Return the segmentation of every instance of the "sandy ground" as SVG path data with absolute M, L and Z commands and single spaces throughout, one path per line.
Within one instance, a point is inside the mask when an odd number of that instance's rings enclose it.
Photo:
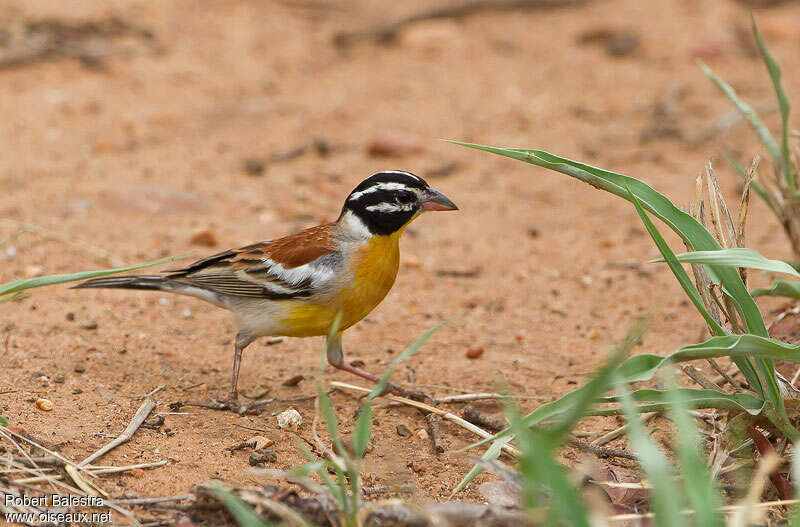
M 657 255 L 631 206 L 562 175 L 438 141 L 449 138 L 499 145 L 538 147 L 641 178 L 682 204 L 693 197 L 695 176 L 709 158 L 716 160 L 725 191 L 736 201 L 736 178 L 718 157 L 721 146 L 747 156 L 760 150 L 744 126 L 696 145 L 685 139 L 731 108 L 695 65 L 702 58 L 752 102 L 770 100 L 770 85 L 762 65 L 736 34 L 748 25 L 748 9 L 735 2 L 600 0 L 576 7 L 538 12 L 482 12 L 458 21 L 444 20 L 411 25 L 389 46 L 360 43 L 341 51 L 331 43 L 336 31 L 359 29 L 425 7 L 425 2 L 170 1 L 0 1 L 3 24 L 51 17 L 68 22 L 116 18 L 151 31 L 162 51 L 155 53 L 136 36 L 123 43 L 130 52 L 105 58 L 98 68 L 67 57 L 0 70 L 0 239 L 31 222 L 50 233 L 29 232 L 0 249 L 2 282 L 28 276 L 108 267 L 194 251 L 197 256 L 282 235 L 337 217 L 343 198 L 360 180 L 379 169 L 405 169 L 421 175 L 461 206 L 457 214 L 430 214 L 417 221 L 403 238 L 401 272 L 391 294 L 369 317 L 345 334 L 346 357 L 377 373 L 421 332 L 445 319 L 450 323 L 394 375 L 398 382 L 442 385 L 480 392 L 505 382 L 514 392 L 538 397 L 523 402 L 527 409 L 560 396 L 584 381 L 637 315 L 654 309 L 656 320 L 638 351 L 664 353 L 702 337 L 701 322 L 664 267 L 644 263 L 643 272 L 619 264 L 647 261 Z M 122 430 L 146 393 L 163 384 L 157 412 L 169 412 L 169 402 L 223 396 L 228 386 L 234 328 L 227 313 L 195 300 L 145 292 L 73 291 L 58 285 L 2 307 L 0 407 L 11 423 L 80 460 Z M 102 480 L 113 495 L 161 496 L 178 494 L 213 477 L 238 484 L 267 482 L 248 473 L 248 450 L 230 454 L 223 449 L 260 433 L 275 441 L 276 468 L 293 468 L 303 460 L 292 437 L 277 429 L 274 414 L 292 405 L 306 420 L 298 433 L 310 441 L 314 402 L 277 404 L 259 417 L 192 408 L 167 418 L 160 430 L 144 430 L 102 459 L 108 465 L 167 460 L 167 467 Z M 429 441 L 416 434 L 426 426 L 418 412 L 394 407 L 377 409 L 373 451 L 367 457 L 367 485 L 415 484 L 421 499 L 444 500 L 471 465 L 466 455 L 452 452 L 475 439 L 462 429 L 441 425 L 448 452 L 436 456 Z M 244 393 L 291 397 L 313 393 L 322 339 L 314 338 L 268 346 L 256 342 L 245 352 L 241 385 Z M 790 94 L 800 85 L 800 5 L 756 12 L 766 39 L 782 64 Z M 773 258 L 791 257 L 777 225 L 760 202 L 752 209 L 748 243 Z M 401 158 L 371 157 L 366 146 L 388 133 L 407 134 L 424 149 Z M 334 148 L 326 157 L 313 152 L 271 163 L 256 177 L 243 169 L 248 158 L 263 159 L 309 144 L 316 137 Z M 640 42 L 631 55 L 612 55 L 592 37 L 605 31 L 634 32 Z M 343 434 L 351 431 L 358 399 L 334 394 Z M 654 116 L 655 104 L 675 92 L 674 122 Z M 642 139 L 653 123 L 675 125 L 681 132 Z M 194 246 L 192 235 L 212 230 L 217 246 Z M 328 367 L 322 379 L 364 383 Z M 44 413 L 32 402 L 41 396 L 52 400 L 55 409 Z M 294 388 L 280 384 L 298 373 L 309 377 Z M 595 421 L 583 428 L 613 429 L 615 420 Z M 466 349 L 478 346 L 486 351 L 476 360 L 466 358 Z M 409 438 L 396 434 L 399 423 L 413 431 Z M 441 276 L 440 271 L 475 271 L 462 276 Z M 435 174 L 455 162 L 457 168 L 445 176 Z M 481 500 L 473 485 L 463 497 Z M 424 388 L 437 396 L 454 392 Z

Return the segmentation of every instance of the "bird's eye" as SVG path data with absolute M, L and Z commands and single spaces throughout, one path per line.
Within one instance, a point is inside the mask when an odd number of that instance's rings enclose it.
M 402 191 L 404 192 L 398 192 L 395 198 L 396 203 L 402 205 L 409 204 L 413 202 L 415 198 L 414 194 L 410 192 Z

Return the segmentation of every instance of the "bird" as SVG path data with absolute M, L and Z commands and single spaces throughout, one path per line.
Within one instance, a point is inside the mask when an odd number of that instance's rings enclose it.
M 195 297 L 232 312 L 237 331 L 234 341 L 234 354 L 230 390 L 226 398 L 216 401 L 218 408 L 245 413 L 255 406 L 240 403 L 238 385 L 242 353 L 249 344 L 261 337 L 301 337 L 326 336 L 326 357 L 330 365 L 374 382 L 378 382 L 378 376 L 344 362 L 342 333 L 368 315 L 386 296 L 394 284 L 399 268 L 399 240 L 406 227 L 426 211 L 458 211 L 457 206 L 442 193 L 432 188 L 421 178 L 409 172 L 397 170 L 376 172 L 358 184 L 347 197 L 336 221 L 315 226 L 287 236 L 217 253 L 179 269 L 169 270 L 157 275 L 133 275 L 96 278 L 79 283 L 74 288 L 107 288 L 160 291 Z M 390 383 L 386 391 L 408 396 L 409 391 Z M 328 335 L 338 315 L 340 322 L 336 334 Z

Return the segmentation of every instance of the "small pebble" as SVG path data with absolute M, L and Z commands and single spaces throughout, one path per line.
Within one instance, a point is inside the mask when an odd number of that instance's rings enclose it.
M 417 437 L 422 440 L 427 440 L 429 436 L 428 432 L 424 429 L 421 429 L 416 432 Z
M 302 416 L 296 410 L 292 408 L 281 413 L 277 417 L 278 427 L 282 429 L 288 429 L 297 430 L 302 424 Z
M 370 156 L 379 157 L 402 157 L 407 155 L 420 153 L 425 150 L 425 146 L 422 140 L 418 136 L 398 131 L 386 131 L 371 139 L 367 146 L 367 151 Z
M 399 436 L 403 437 L 407 437 L 411 436 L 411 432 L 406 425 L 402 424 L 397 424 L 396 427 L 396 432 Z
M 260 449 L 251 453 L 249 457 L 249 464 L 252 466 L 263 466 L 269 463 L 273 463 L 277 462 L 277 456 L 275 452 L 271 450 L 267 449 Z
M 66 320 L 70 321 L 74 321 L 75 319 L 75 315 L 73 312 L 69 312 L 65 314 L 65 316 Z
M 248 175 L 255 176 L 261 176 L 265 172 L 266 166 L 265 162 L 263 160 L 256 158 L 246 158 L 244 165 L 244 170 Z
M 190 239 L 190 243 L 194 245 L 210 247 L 216 246 L 218 244 L 218 240 L 216 235 L 213 231 L 209 229 L 205 229 L 197 232 L 192 235 Z
M 98 327 L 98 323 L 95 321 L 89 321 L 80 324 L 80 327 L 85 330 L 96 330 Z
M 304 379 L 303 375 L 298 374 L 286 380 L 281 384 L 284 386 L 291 387 L 296 386 Z
M 36 406 L 41 410 L 44 411 L 52 411 L 53 409 L 53 405 L 51 401 L 47 399 L 40 398 L 35 401 Z
M 81 394 L 83 391 L 83 390 L 79 388 L 75 388 L 72 390 L 72 394 L 77 395 L 77 394 Z
M 53 380 L 53 382 L 60 384 L 62 384 L 65 382 L 65 378 L 64 375 L 57 375 Z
M 74 366 L 74 372 L 79 373 L 83 373 L 87 370 L 86 369 L 85 365 L 79 363 Z
M 482 347 L 470 347 L 466 352 L 466 357 L 470 359 L 476 359 L 480 357 L 484 352 L 484 348 Z

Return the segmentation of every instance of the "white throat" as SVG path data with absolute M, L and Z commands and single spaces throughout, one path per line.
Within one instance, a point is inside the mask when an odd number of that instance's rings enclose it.
M 351 239 L 364 240 L 371 238 L 372 234 L 362 220 L 355 215 L 352 211 L 346 210 L 339 220 L 338 224 L 343 235 Z

